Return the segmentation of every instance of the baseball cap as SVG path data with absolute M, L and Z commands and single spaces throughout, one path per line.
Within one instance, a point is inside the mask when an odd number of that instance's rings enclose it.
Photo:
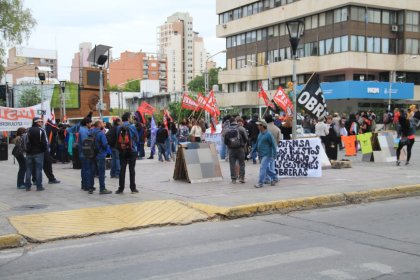
M 267 128 L 267 124 L 265 120 L 260 120 L 256 122 L 257 125 L 261 125 Z
M 39 117 L 34 117 L 33 119 L 33 123 L 42 122 L 44 121 Z

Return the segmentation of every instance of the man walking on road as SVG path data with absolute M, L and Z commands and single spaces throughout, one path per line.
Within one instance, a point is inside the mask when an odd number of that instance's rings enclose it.
M 46 133 L 44 129 L 42 129 L 43 120 L 38 117 L 33 118 L 33 123 L 32 127 L 28 129 L 28 144 L 26 147 L 26 178 L 25 183 L 26 191 L 31 191 L 31 175 L 35 175 L 37 191 L 43 191 L 44 189 L 42 185 L 42 172 L 44 160 L 44 154 L 47 149 L 47 140 Z M 34 169 L 36 174 L 32 174 Z
M 118 194 L 122 194 L 124 190 L 125 186 L 125 178 L 127 165 L 129 166 L 130 188 L 132 193 L 139 193 L 136 187 L 135 178 L 135 168 L 137 157 L 137 149 L 136 142 L 138 138 L 137 131 L 134 125 L 129 122 L 130 117 L 130 113 L 126 112 L 122 117 L 122 123 L 117 129 L 117 146 L 119 150 L 120 162 L 119 189 L 114 193 Z
M 258 188 L 262 188 L 267 175 L 270 180 L 272 186 L 276 184 L 278 180 L 275 171 L 271 162 L 275 160 L 277 152 L 277 145 L 272 135 L 267 129 L 267 123 L 263 120 L 261 120 L 255 124 L 257 124 L 260 132 L 257 141 L 256 145 L 259 157 L 261 161 L 260 164 L 260 169 L 258 183 L 254 187 Z

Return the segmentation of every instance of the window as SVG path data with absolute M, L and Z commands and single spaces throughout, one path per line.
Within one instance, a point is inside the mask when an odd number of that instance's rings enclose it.
M 378 37 L 367 37 L 367 52 L 380 53 L 380 38 Z
M 246 43 L 248 43 L 252 42 L 252 33 L 251 32 L 247 32 L 246 35 Z
M 347 21 L 347 17 L 348 11 L 347 7 L 343 8 L 334 10 L 334 23 L 343 22 L 343 21 Z
M 325 24 L 328 25 L 333 24 L 333 15 L 334 15 L 332 11 L 328 11 L 330 12 L 326 12 L 325 20 Z
M 275 27 L 271 26 L 269 27 L 268 28 L 268 38 L 272 38 L 274 35 L 274 28 Z
M 382 49 L 382 53 L 386 53 L 385 54 L 389 53 L 389 38 L 382 38 L 382 45 L 381 43 Z
M 409 54 L 415 55 L 420 54 L 419 49 L 419 40 L 417 39 L 406 39 L 405 43 L 406 45 L 405 51 L 408 55 Z
M 320 26 L 325 26 L 325 13 L 321 13 L 320 15 L 319 13 L 319 26 L 322 27 Z
M 286 49 L 285 48 L 281 48 L 283 49 L 280 49 L 279 53 L 280 52 L 279 56 L 280 54 L 280 60 L 285 60 L 287 57 L 285 51 L 286 53 Z
M 246 61 L 245 56 L 240 56 L 236 58 L 236 68 L 238 69 L 242 68 L 246 66 Z
M 251 91 L 257 91 L 259 90 L 258 85 L 258 81 L 254 80 L 255 81 L 251 81 Z
M 359 21 L 364 22 L 365 20 L 365 8 L 357 7 L 351 7 L 351 20 L 355 21 Z
M 325 55 L 325 42 L 324 40 L 320 40 L 319 43 L 319 54 L 320 56 Z
M 239 89 L 240 93 L 242 91 L 247 91 L 247 82 L 241 82 L 237 85 L 239 85 Z
M 326 39 L 325 42 L 325 48 L 326 54 L 331 54 L 333 51 L 333 40 L 331 39 Z
M 335 37 L 333 43 L 334 53 L 338 53 L 341 52 L 341 44 L 340 37 Z
M 340 37 L 341 47 L 341 52 L 347 52 L 348 50 L 348 36 L 346 35 L 347 36 L 342 36 Z
M 262 30 L 260 29 L 258 30 L 257 31 L 257 41 L 261 41 L 262 39 Z
M 390 12 L 388 11 L 382 11 L 382 23 L 385 24 L 390 24 L 391 20 L 390 22 Z
M 317 15 L 313 15 L 312 18 L 312 28 L 317 28 L 318 26 L 318 17 Z
M 276 25 L 273 27 L 274 31 L 274 37 L 278 37 L 279 35 L 279 25 Z
M 312 24 L 311 20 L 312 22 L 312 17 L 308 16 L 310 17 L 306 17 L 305 20 L 305 28 L 303 29 L 307 30 L 312 29 Z
M 406 11 L 406 23 L 405 30 L 411 32 L 418 32 L 419 30 L 419 12 L 410 11 Z
M 352 35 L 351 38 L 351 43 L 350 50 L 353 51 L 360 52 L 364 52 L 365 50 L 365 38 L 364 36 L 360 36 Z
M 244 6 L 243 8 L 242 6 L 242 16 L 244 17 L 248 16 L 248 6 Z
M 285 23 L 283 23 L 279 25 L 279 28 L 280 36 L 287 35 L 287 30 L 286 30 L 287 28 Z
M 306 43 L 304 49 L 304 56 L 316 56 L 317 54 L 317 43 L 313 42 L 309 43 Z
M 231 93 L 235 92 L 235 84 L 234 83 L 230 83 L 229 85 L 228 83 L 228 92 Z
M 367 14 L 368 18 L 368 22 L 371 23 L 381 23 L 381 14 L 380 10 L 374 9 L 368 9 Z

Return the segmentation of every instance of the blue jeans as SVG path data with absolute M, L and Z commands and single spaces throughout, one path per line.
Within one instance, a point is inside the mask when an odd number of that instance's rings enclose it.
M 138 142 L 137 145 L 138 157 L 141 158 L 145 157 L 144 142 Z
M 111 165 L 110 176 L 113 177 L 119 177 L 120 171 L 120 162 L 119 153 L 118 149 L 114 148 L 112 148 Z
M 260 170 L 259 175 L 258 184 L 261 185 L 263 184 L 266 177 L 267 175 L 270 179 L 270 181 L 274 181 L 278 180 L 277 177 L 277 175 L 273 167 L 274 167 L 274 164 L 272 166 L 271 163 L 272 162 L 274 163 L 274 159 L 270 157 L 266 156 L 259 159 L 261 160 L 260 164 Z
M 177 134 L 171 134 L 170 138 L 171 142 L 171 151 L 172 153 L 176 153 L 176 149 L 178 142 L 176 135 Z
M 44 158 L 44 152 L 41 153 L 33 155 L 26 155 L 26 162 L 25 187 L 28 189 L 32 188 L 31 187 L 31 179 L 32 171 L 35 165 L 35 171 L 36 183 L 37 189 L 42 188 L 42 174 Z
M 277 175 L 270 177 L 267 173 L 265 180 L 265 182 L 278 181 L 278 177 Z M 276 173 L 275 170 L 275 160 L 271 160 L 268 167 L 270 171 L 271 170 L 275 173 Z M 274 178 L 276 179 L 273 179 Z
M 165 143 L 156 143 L 158 147 L 158 157 L 159 161 L 160 161 L 164 160 L 162 159 L 162 155 L 164 156 L 165 160 L 169 160 L 169 157 L 168 159 L 166 151 L 166 147 Z
M 257 156 L 257 150 L 256 148 L 257 140 L 253 141 L 255 140 L 251 140 L 250 143 L 252 148 L 251 153 L 251 157 L 254 163 L 256 162 Z
M 170 138 L 168 137 L 165 141 L 165 150 L 166 158 L 170 158 L 171 156 L 171 147 Z
M 97 159 L 97 164 L 99 181 L 99 185 L 100 191 L 103 191 L 105 188 L 105 159 Z
M 223 161 L 226 157 L 227 146 L 224 143 L 224 137 L 221 138 L 222 144 L 221 142 L 220 157 Z
M 87 190 L 93 188 L 94 182 L 94 164 L 92 160 L 90 159 L 84 158 L 80 158 L 81 162 L 81 181 L 82 189 Z

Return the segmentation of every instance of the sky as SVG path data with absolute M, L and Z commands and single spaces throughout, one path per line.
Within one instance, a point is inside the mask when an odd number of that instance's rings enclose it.
M 113 59 L 119 57 L 121 52 L 130 51 L 156 52 L 157 48 L 156 33 L 158 26 L 164 24 L 167 17 L 176 12 L 188 12 L 193 18 L 193 29 L 203 37 L 207 52 L 211 55 L 225 49 L 225 40 L 216 37 L 216 26 L 218 22 L 214 0 L 99 0 L 23 0 L 24 8 L 29 8 L 37 23 L 28 40 L 23 42 L 22 46 L 41 49 L 57 50 L 59 79 L 69 80 L 72 58 L 78 50 L 80 42 L 88 42 L 112 46 Z M 221 53 L 213 58 L 218 66 L 225 67 L 225 54 Z

